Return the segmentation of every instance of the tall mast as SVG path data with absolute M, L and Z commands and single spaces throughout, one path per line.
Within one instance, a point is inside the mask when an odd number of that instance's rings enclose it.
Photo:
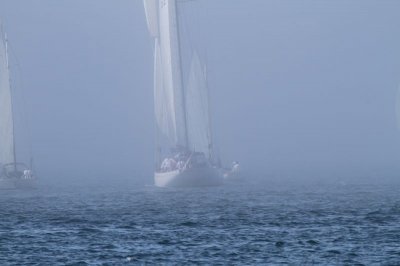
M 184 125 L 185 141 L 185 148 L 189 148 L 188 132 L 187 123 L 186 99 L 186 98 L 184 86 L 183 75 L 182 67 L 183 63 L 181 52 L 181 45 L 180 32 L 179 11 L 178 7 L 177 0 L 171 0 L 174 2 L 175 8 L 175 16 L 177 35 L 177 45 L 178 49 L 179 65 L 180 63 L 179 69 L 180 73 L 180 77 L 182 100 L 183 120 Z
M 8 40 L 7 35 L 8 34 L 4 33 L 5 42 L 6 54 L 6 64 L 8 75 L 9 82 L 10 86 L 10 99 L 11 105 L 12 121 L 12 125 L 13 143 L 13 152 L 14 168 L 15 172 L 17 169 L 16 164 L 17 160 L 16 151 L 15 132 L 15 123 L 13 115 L 13 101 L 12 92 L 11 81 L 9 65 L 8 48 Z

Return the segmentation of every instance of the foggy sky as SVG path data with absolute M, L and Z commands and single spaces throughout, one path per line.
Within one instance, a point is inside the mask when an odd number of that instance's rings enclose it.
M 394 0 L 323 1 L 255 0 L 200 0 L 193 3 L 199 7 L 196 22 L 202 32 L 198 45 L 202 47 L 208 64 L 215 136 L 222 160 L 228 164 L 233 160 L 239 160 L 246 172 L 265 176 L 300 175 L 329 173 L 343 176 L 377 174 L 398 175 L 400 168 L 400 133 L 397 126 L 395 107 L 400 78 L 400 1 Z M 0 15 L 14 53 L 13 77 L 22 79 L 32 133 L 33 152 L 38 170 L 44 178 L 58 178 L 66 175 L 122 177 L 144 175 L 151 184 L 154 158 L 153 67 L 152 42 L 147 30 L 142 0 L 0 0 Z M 21 68 L 21 74 L 15 72 L 16 60 Z

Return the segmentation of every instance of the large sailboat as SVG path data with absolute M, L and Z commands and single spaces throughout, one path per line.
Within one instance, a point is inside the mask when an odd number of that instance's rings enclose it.
M 183 47 L 182 36 L 182 31 L 180 23 L 180 10 L 183 0 L 144 0 L 144 4 L 149 31 L 154 40 L 154 98 L 156 122 L 157 126 L 155 185 L 159 187 L 186 187 L 215 186 L 223 184 L 223 178 L 213 150 L 209 106 L 209 96 L 205 65 L 203 65 L 197 52 L 191 46 Z
M 35 179 L 32 173 L 31 167 L 29 167 L 24 163 L 18 161 L 17 158 L 16 145 L 15 122 L 13 111 L 13 97 L 11 87 L 9 66 L 8 53 L 8 46 L 7 37 L 3 30 L 1 23 L 0 24 L 1 31 L 0 44 L 0 189 L 7 189 L 30 188 L 35 186 Z

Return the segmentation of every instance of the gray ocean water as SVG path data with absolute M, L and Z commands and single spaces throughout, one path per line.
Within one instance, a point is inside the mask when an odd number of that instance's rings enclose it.
M 400 265 L 400 185 L 363 185 L 359 184 L 303 185 L 289 186 L 264 183 L 242 183 L 207 189 L 158 189 L 151 186 L 122 183 L 118 185 L 95 185 L 43 186 L 33 191 L 1 191 L 0 196 L 0 265 L 104 265 L 157 264 L 248 264 L 333 265 Z

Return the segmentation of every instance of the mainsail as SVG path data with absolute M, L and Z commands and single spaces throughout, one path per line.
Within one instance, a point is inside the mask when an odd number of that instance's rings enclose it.
M 191 151 L 202 152 L 210 158 L 212 157 L 211 136 L 210 128 L 208 95 L 206 78 L 203 67 L 197 54 L 190 50 L 191 61 L 187 60 L 184 64 L 183 55 L 183 50 L 180 33 L 179 16 L 180 5 L 179 0 L 144 0 L 147 22 L 150 34 L 155 39 L 154 62 L 154 95 L 155 111 L 158 133 L 158 138 L 163 140 L 163 143 L 167 142 L 167 149 L 182 147 Z M 183 72 L 184 67 L 188 69 L 187 73 Z
M 8 59 L 7 48 L 7 41 L 2 29 L 1 28 L 0 51 L 0 164 L 14 163 L 15 158 L 14 145 L 14 140 L 12 106 L 12 100 L 9 73 Z

